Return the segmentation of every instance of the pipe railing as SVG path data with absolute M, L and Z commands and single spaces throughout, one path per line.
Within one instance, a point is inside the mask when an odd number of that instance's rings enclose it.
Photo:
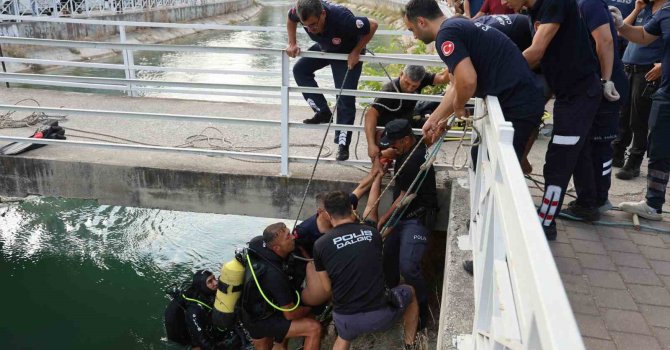
M 481 132 L 481 144 L 478 150 L 475 172 L 470 169 L 470 236 L 473 250 L 475 312 L 471 343 L 474 349 L 583 350 L 584 345 L 550 249 L 538 219 L 536 211 L 512 144 L 514 130 L 510 122 L 505 121 L 497 98 L 489 96 L 483 101 L 479 100 L 475 108 L 475 116 L 488 116 L 474 123 Z

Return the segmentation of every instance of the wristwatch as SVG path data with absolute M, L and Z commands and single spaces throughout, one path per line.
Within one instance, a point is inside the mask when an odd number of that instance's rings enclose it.
M 601 84 L 603 85 L 608 82 L 606 81 L 608 80 L 603 79 L 600 79 Z

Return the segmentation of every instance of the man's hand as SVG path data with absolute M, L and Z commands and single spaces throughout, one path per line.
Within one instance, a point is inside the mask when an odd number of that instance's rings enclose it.
M 616 28 L 621 28 L 624 24 L 623 15 L 622 17 L 621 11 L 617 8 L 613 6 L 608 6 L 609 10 L 611 14 Z
M 662 64 L 660 63 L 655 63 L 653 68 L 645 75 L 645 79 L 648 81 L 654 81 L 660 78 L 662 74 Z
M 351 70 L 357 65 L 360 59 L 360 52 L 358 52 L 354 50 L 348 56 L 348 69 Z
M 381 157 L 388 159 L 393 159 L 397 158 L 398 154 L 398 151 L 394 148 L 390 147 L 382 151 L 381 152 Z
M 618 92 L 615 87 L 615 84 L 611 81 L 607 80 L 604 84 L 603 82 L 603 94 L 605 98 L 609 101 L 614 102 L 612 101 L 617 101 L 621 98 Z
M 443 126 L 437 122 L 435 117 L 432 116 L 427 119 L 422 128 L 424 136 L 424 143 L 428 146 L 432 145 L 436 140 L 438 136 L 442 134 L 442 130 L 444 130 Z
M 454 110 L 454 114 L 457 118 L 464 119 L 468 118 L 469 117 L 469 113 L 465 108 L 464 106 L 462 107 L 456 107 Z M 446 120 L 445 123 L 446 125 Z
M 635 3 L 634 10 L 636 11 L 640 11 L 646 7 L 646 5 L 644 1 L 642 0 L 637 0 Z
M 292 43 L 294 44 L 289 43 L 286 49 L 287 55 L 292 58 L 295 58 L 300 52 L 300 47 L 296 44 L 298 43 Z
M 368 144 L 368 155 L 372 161 L 373 161 L 380 156 L 380 150 L 378 146 L 374 144 Z

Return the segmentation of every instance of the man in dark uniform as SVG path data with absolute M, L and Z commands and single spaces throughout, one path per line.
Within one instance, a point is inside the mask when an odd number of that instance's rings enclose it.
M 590 144 L 588 136 L 605 89 L 607 95 L 614 96 L 616 92 L 612 81 L 600 82 L 598 63 L 591 47 L 589 31 L 580 15 L 576 0 L 508 0 L 507 5 L 518 12 L 523 6 L 529 7 L 532 21 L 539 22 L 532 45 L 522 53 L 532 68 L 541 65 L 542 71 L 556 97 L 554 108 L 554 125 L 553 134 L 547 151 L 544 169 L 545 187 L 542 203 L 538 212 L 547 239 L 555 241 L 557 233 L 554 220 L 559 214 L 567 186 L 579 159 L 591 152 L 582 152 L 586 144 Z
M 522 51 L 531 46 L 533 34 L 530 19 L 527 15 L 517 14 L 510 14 L 508 15 L 490 15 L 478 17 L 474 21 L 494 28 L 500 31 L 513 41 L 514 44 Z
M 631 14 L 634 9 L 637 0 L 606 0 L 606 2 L 609 6 L 613 6 L 619 9 L 623 16 L 625 18 Z M 622 57 L 629 42 L 622 37 L 618 36 L 614 39 L 617 41 L 619 50 L 616 54 L 620 57 Z
M 650 220 L 662 220 L 662 208 L 665 201 L 665 195 L 670 173 L 670 128 L 670 69 L 663 69 L 660 87 L 653 97 L 649 122 L 649 147 L 648 152 L 649 160 L 647 180 L 647 190 L 646 199 L 639 202 L 628 202 L 620 204 L 621 210 L 639 215 Z M 619 11 L 610 7 L 619 33 L 631 42 L 647 45 L 661 38 L 664 52 L 662 64 L 665 67 L 670 67 L 670 5 L 665 5 L 654 14 L 652 19 L 643 27 L 635 27 L 624 23 Z
M 428 318 L 428 290 L 421 266 L 422 259 L 428 244 L 428 238 L 433 227 L 434 219 L 437 208 L 437 194 L 435 172 L 432 164 L 421 186 L 413 189 L 416 196 L 406 207 L 398 210 L 405 210 L 401 217 L 395 218 L 391 217 L 420 171 L 420 167 L 425 161 L 427 153 L 427 146 L 423 143 L 418 145 L 414 153 L 410 156 L 418 141 L 413 134 L 409 121 L 405 119 L 396 119 L 387 124 L 383 135 L 380 141 L 381 148 L 392 148 L 398 154 L 395 170 L 403 168 L 401 172 L 397 174 L 393 195 L 394 201 L 390 208 L 379 219 L 378 227 L 382 227 L 392 218 L 395 222 L 390 222 L 390 233 L 386 238 L 384 245 L 384 273 L 387 285 L 391 287 L 398 286 L 401 274 L 406 283 L 410 284 L 415 290 L 420 309 L 420 328 L 425 328 Z
M 333 318 L 338 335 L 333 348 L 339 350 L 349 349 L 350 342 L 360 335 L 385 330 L 393 326 L 401 316 L 404 321 L 404 338 L 405 348 L 413 348 L 416 337 L 418 306 L 412 287 L 407 285 L 401 285 L 391 289 L 389 293 L 385 293 L 382 263 L 382 240 L 378 230 L 365 224 L 359 224 L 352 210 L 347 193 L 339 191 L 328 193 L 324 199 L 325 212 L 322 214 L 329 220 L 333 228 L 317 241 L 314 248 L 314 265 L 325 290 L 333 292 Z
M 409 30 L 413 32 L 415 37 L 426 43 L 434 41 L 439 55 L 446 64 L 449 70 L 453 87 L 448 89 L 441 103 L 422 127 L 427 140 L 430 144 L 443 133 L 445 127 L 441 122 L 453 113 L 460 117 L 466 117 L 465 104 L 472 97 L 483 97 L 490 95 L 498 97 L 505 119 L 511 121 L 515 130 L 513 144 L 517 155 L 521 160 L 530 134 L 539 126 L 544 110 L 544 98 L 534 76 L 515 44 L 501 32 L 481 23 L 473 22 L 461 17 L 445 18 L 435 0 L 410 0 L 406 6 L 404 20 Z
M 247 267 L 241 301 L 241 319 L 245 328 L 253 339 L 254 346 L 259 350 L 269 350 L 273 348 L 284 348 L 285 338 L 300 337 L 305 337 L 304 349 L 318 350 L 321 338 L 321 326 L 319 322 L 309 316 L 311 308 L 303 306 L 296 306 L 297 299 L 296 292 L 283 269 L 287 257 L 293 252 L 295 245 L 293 236 L 284 223 L 276 223 L 267 227 L 264 231 L 262 237 L 256 237 L 249 242 L 249 258 L 252 262 L 253 272 Z
M 358 61 L 366 45 L 370 41 L 377 29 L 378 25 L 376 21 L 365 17 L 357 17 L 347 8 L 320 0 L 298 0 L 295 7 L 288 12 L 287 30 L 289 39 L 286 51 L 290 57 L 296 57 L 300 51 L 296 41 L 296 31 L 298 23 L 302 24 L 310 38 L 316 42 L 309 50 L 333 53 L 345 53 L 349 55 L 347 61 L 311 58 L 301 57 L 293 68 L 295 81 L 300 86 L 318 87 L 314 73 L 330 64 L 336 88 L 357 89 L 362 67 L 362 63 Z M 311 118 L 303 121 L 308 124 L 328 123 L 331 119 L 332 113 L 325 98 L 322 94 L 304 93 L 304 97 L 316 114 Z M 337 123 L 353 125 L 356 113 L 354 96 L 338 96 L 337 113 Z M 349 147 L 351 140 L 351 132 L 342 133 L 335 131 L 335 143 L 339 145 L 337 160 L 346 160 L 349 156 Z
M 370 106 L 365 115 L 365 133 L 368 145 L 368 154 L 373 162 L 378 161 L 380 154 L 380 150 L 377 143 L 377 126 L 383 127 L 389 122 L 396 119 L 405 119 L 410 120 L 413 116 L 419 101 L 411 100 L 404 100 L 389 98 L 377 98 Z M 439 74 L 427 73 L 424 67 L 415 65 L 407 65 L 401 73 L 399 77 L 384 85 L 381 91 L 388 92 L 414 93 L 420 94 L 425 87 L 449 83 L 448 70 L 445 70 Z
M 618 178 L 624 180 L 628 180 L 640 175 L 640 167 L 647 149 L 648 123 L 652 101 L 651 97 L 656 91 L 660 82 L 662 70 L 661 60 L 663 56 L 663 44 L 660 38 L 648 45 L 641 45 L 631 42 L 626 47 L 622 60 L 630 87 L 629 98 L 624 101 L 620 116 L 618 136 L 612 143 L 614 149 L 613 166 L 622 169 L 614 175 Z M 646 5 L 642 2 L 636 2 L 634 11 L 625 19 L 627 24 L 638 26 L 645 26 L 652 18 L 654 13 L 661 9 L 667 0 L 657 0 Z M 626 149 L 632 143 L 625 160 Z
M 611 142 L 616 138 L 618 121 L 620 110 L 620 95 L 610 96 L 603 94 L 586 144 L 582 151 L 583 157 L 577 162 L 573 176 L 577 195 L 577 199 L 569 203 L 564 213 L 570 216 L 589 221 L 594 221 L 599 218 L 599 214 L 613 207 L 608 199 L 608 193 L 611 186 L 611 177 L 613 158 Z M 628 85 L 618 53 L 618 47 L 616 30 L 604 0 L 578 0 L 578 5 L 587 27 L 590 33 L 600 68 L 600 75 L 603 81 L 612 81 L 618 93 L 622 96 L 628 97 Z

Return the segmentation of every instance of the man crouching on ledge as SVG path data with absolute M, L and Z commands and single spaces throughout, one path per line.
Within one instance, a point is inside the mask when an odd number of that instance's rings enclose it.
M 314 248 L 314 265 L 324 289 L 332 292 L 333 318 L 338 334 L 333 349 L 342 350 L 349 349 L 351 341 L 362 334 L 382 331 L 388 329 L 403 315 L 404 324 L 404 340 L 406 348 L 413 348 L 418 322 L 418 304 L 412 287 L 408 285 L 400 285 L 387 291 L 385 287 L 382 263 L 382 239 L 376 228 L 363 224 L 359 224 L 353 212 L 349 195 L 339 190 L 327 194 L 324 199 L 325 218 L 331 223 L 333 228 L 316 241 Z

